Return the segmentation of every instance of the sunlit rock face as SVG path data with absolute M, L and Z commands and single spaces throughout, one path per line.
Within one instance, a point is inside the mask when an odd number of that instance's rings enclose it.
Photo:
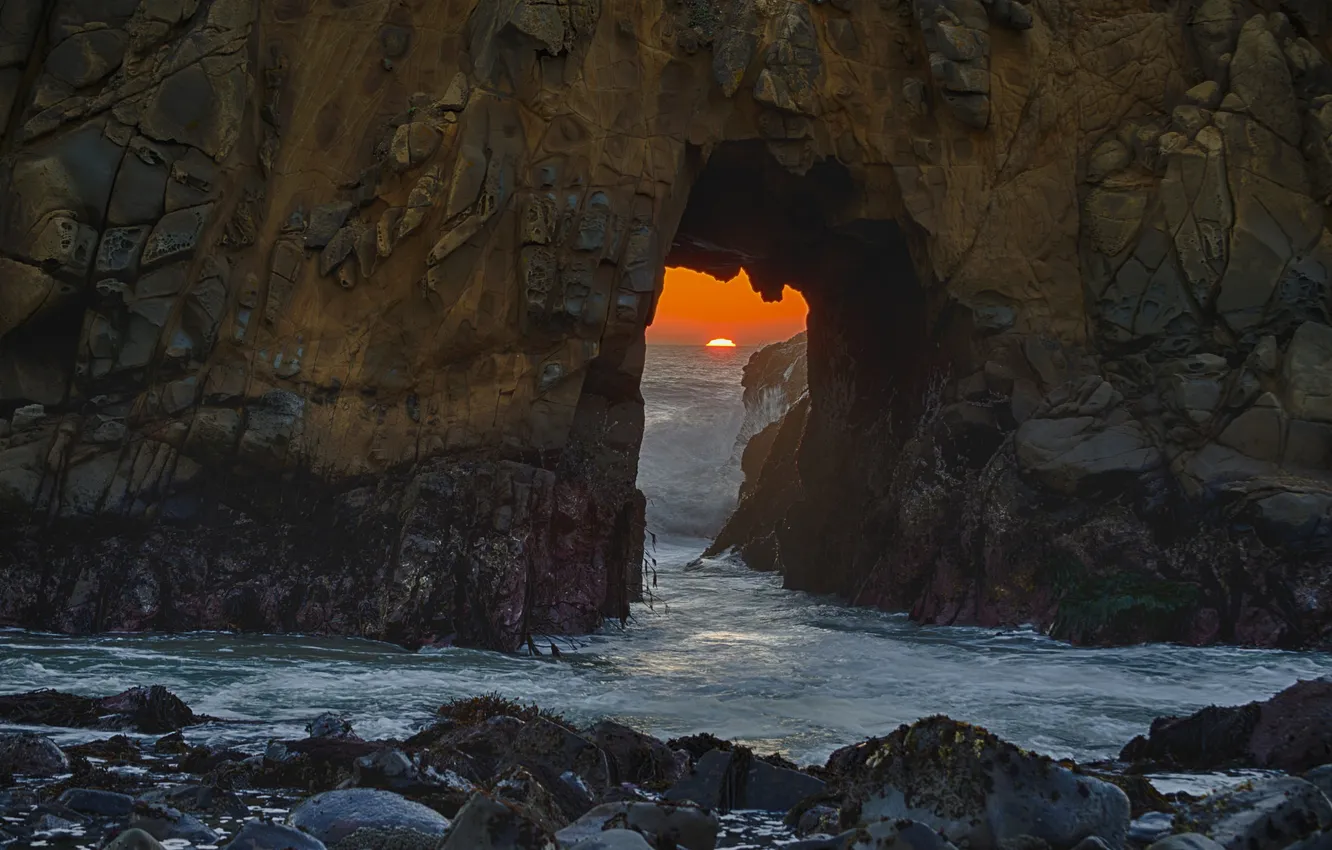
M 72 630 L 167 628 L 291 629 L 514 648 L 529 631 L 583 631 L 625 611 L 639 588 L 644 504 L 633 484 L 642 425 L 643 340 L 667 263 L 732 274 L 743 264 L 762 293 L 793 285 L 809 300 L 809 399 L 788 436 L 799 492 L 776 528 L 773 562 L 794 586 L 831 590 L 938 622 L 1058 622 L 1061 634 L 1092 641 L 1155 636 L 1293 644 L 1314 642 L 1329 622 L 1326 559 L 1329 449 L 1327 287 L 1332 241 L 1324 223 L 1332 176 L 1328 22 L 1321 4 L 1064 0 L 1027 5 L 1009 0 L 753 0 L 343 3 L 332 0 L 40 0 L 6 4 L 0 36 L 0 109 L 8 109 L 0 222 L 0 494 L 0 622 Z

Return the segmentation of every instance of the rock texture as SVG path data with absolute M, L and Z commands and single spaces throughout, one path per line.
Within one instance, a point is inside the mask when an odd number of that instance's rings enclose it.
M 1235 707 L 1211 706 L 1187 717 L 1163 717 L 1154 721 L 1148 735 L 1137 737 L 1124 748 L 1120 759 L 1143 764 L 1164 764 L 1202 770 L 1234 765 L 1299 773 L 1332 763 L 1332 680 L 1316 679 L 1297 683 L 1268 700 Z
M 928 622 L 1042 622 L 1079 641 L 1157 638 L 1290 645 L 1317 643 L 1327 629 L 1332 448 L 1326 204 L 1332 194 L 1332 94 L 1327 17 L 1316 2 L 1228 0 L 834 0 L 504 0 L 370 0 L 36 0 L 4 4 L 0 41 L 0 109 L 5 109 L 0 227 L 0 576 L 0 623 L 67 630 L 230 628 L 359 634 L 414 645 L 451 642 L 515 649 L 530 632 L 578 632 L 625 613 L 641 587 L 643 500 L 633 485 L 642 424 L 643 339 L 668 262 L 728 274 L 742 265 L 766 295 L 794 285 L 809 301 L 809 395 L 783 442 L 796 486 L 772 529 L 771 562 L 791 584 L 911 612 Z

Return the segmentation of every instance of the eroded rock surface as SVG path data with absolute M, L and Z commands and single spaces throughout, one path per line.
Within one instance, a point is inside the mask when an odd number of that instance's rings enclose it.
M 641 587 L 644 500 L 634 486 L 642 423 L 643 340 L 668 262 L 723 274 L 743 267 L 770 298 L 791 284 L 809 300 L 809 393 L 772 437 L 781 488 L 755 551 L 795 587 L 832 591 L 934 622 L 1042 623 L 1077 641 L 1169 639 L 1297 646 L 1321 641 L 1328 624 L 1332 445 L 1326 205 L 1332 194 L 1332 77 L 1326 16 L 1317 3 L 953 0 L 717 0 L 393 3 L 38 0 L 6 7 L 0 35 L 0 108 L 7 116 L 0 216 L 0 583 L 0 623 L 62 629 L 248 629 L 357 634 L 415 645 L 451 642 L 514 649 L 532 632 L 579 632 L 625 614 Z

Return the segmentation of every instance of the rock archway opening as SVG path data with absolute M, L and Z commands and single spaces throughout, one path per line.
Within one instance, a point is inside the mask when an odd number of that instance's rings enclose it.
M 864 183 L 844 164 L 824 159 L 799 175 L 782 166 L 761 142 L 719 145 L 699 168 L 666 259 L 666 266 L 688 268 L 728 281 L 744 270 L 751 286 L 766 299 L 777 300 L 788 287 L 807 302 L 807 392 L 793 393 L 780 419 L 746 437 L 754 437 L 744 454 L 740 504 L 714 542 L 714 552 L 743 542 L 743 558 L 755 569 L 782 569 L 790 586 L 821 591 L 845 588 L 848 578 L 840 572 L 853 569 L 855 535 L 836 514 L 837 505 L 870 503 L 883 496 L 886 472 L 905 434 L 897 424 L 913 422 L 928 394 L 930 378 L 946 360 L 927 295 L 908 233 L 892 219 L 868 220 L 849 211 L 864 209 Z M 779 382 L 788 370 L 757 363 L 746 377 L 747 401 L 756 402 L 765 382 Z M 883 466 L 865 462 L 867 457 L 881 459 Z M 774 351 L 774 361 L 792 354 Z

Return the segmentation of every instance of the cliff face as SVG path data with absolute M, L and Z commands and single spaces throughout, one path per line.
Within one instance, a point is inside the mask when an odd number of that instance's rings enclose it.
M 1124 612 L 1096 606 L 1127 595 L 1202 638 L 1305 643 L 1329 622 L 1325 559 L 1332 416 L 1327 407 L 1332 115 L 1327 11 L 1321 2 L 1101 0 L 556 0 L 8 0 L 0 5 L 0 108 L 6 109 L 0 225 L 0 403 L 10 420 L 0 448 L 0 622 L 67 629 L 200 628 L 295 629 L 515 647 L 529 630 L 580 631 L 625 612 L 641 581 L 642 497 L 634 490 L 644 341 L 667 262 L 722 273 L 744 266 L 765 294 L 793 284 L 809 300 L 809 399 L 797 442 L 801 495 L 780 525 L 780 562 L 790 581 L 950 622 L 1050 619 L 1058 597 L 1088 600 L 1068 629 L 1099 633 Z
M 800 490 L 794 464 L 799 438 L 803 429 L 804 413 L 791 414 L 792 409 L 808 410 L 807 334 L 802 332 L 789 340 L 768 345 L 753 354 L 743 369 L 742 384 L 746 414 L 737 439 L 743 475 L 736 508 L 705 554 L 712 557 L 734 547 L 749 567 L 765 572 L 775 568 L 775 531 Z

